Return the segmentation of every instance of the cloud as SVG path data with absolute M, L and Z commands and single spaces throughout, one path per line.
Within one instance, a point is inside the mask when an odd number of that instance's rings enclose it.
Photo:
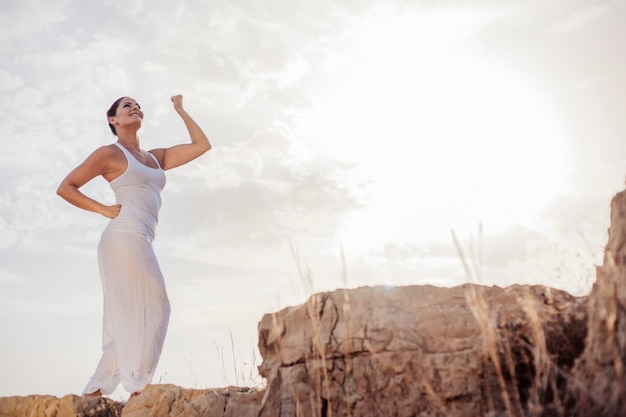
M 22 80 L 18 75 L 11 74 L 4 70 L 0 70 L 0 93 L 8 92 L 14 90 L 22 85 Z
M 593 6 L 589 6 L 579 10 L 555 22 L 550 29 L 551 32 L 561 34 L 582 30 L 593 22 L 610 13 L 612 7 L 608 5 L 595 5 Z
M 50 4 L 55 17 L 46 22 L 50 34 L 44 44 L 33 44 L 22 53 L 9 55 L 11 72 L 5 74 L 4 110 L 7 117 L 0 121 L 0 131 L 12 139 L 0 158 L 0 175 L 7 179 L 0 202 L 3 207 L 4 246 L 34 244 L 39 239 L 50 239 L 61 230 L 90 230 L 77 239 L 92 241 L 104 222 L 92 213 L 74 214 L 53 192 L 64 175 L 98 146 L 112 141 L 104 123 L 104 111 L 117 95 L 134 94 L 149 112 L 144 132 L 147 146 L 167 146 L 185 137 L 181 122 L 175 118 L 167 99 L 172 92 L 184 92 L 192 114 L 215 141 L 214 155 L 180 173 L 173 173 L 167 192 L 173 192 L 171 207 L 175 213 L 187 213 L 168 230 L 179 237 L 195 226 L 188 220 L 205 213 L 193 211 L 192 207 L 208 208 L 220 222 L 201 221 L 208 231 L 215 232 L 213 243 L 234 246 L 242 239 L 249 245 L 275 243 L 289 235 L 332 233 L 340 217 L 357 204 L 349 189 L 340 183 L 346 174 L 341 167 L 322 173 L 313 161 L 303 161 L 303 144 L 289 137 L 304 90 L 298 83 L 325 62 L 309 63 L 307 56 L 315 53 L 320 37 L 336 31 L 332 25 L 319 25 L 328 10 L 315 6 L 307 13 L 289 13 L 295 6 L 287 2 L 270 14 L 260 6 L 195 4 L 193 9 L 168 2 L 155 2 L 147 10 L 139 0 L 122 6 L 104 2 L 92 10 L 79 2 Z M 89 196 L 109 202 L 112 195 L 104 182 L 96 180 L 83 189 Z M 142 13 L 142 18 L 127 26 L 136 13 Z M 200 174 L 207 180 L 198 183 Z
M 207 156 L 202 168 L 197 170 L 194 175 L 176 183 L 165 195 L 167 199 L 161 219 L 161 230 L 169 235 L 185 235 L 196 240 L 194 246 L 201 245 L 239 247 L 266 245 L 274 246 L 288 238 L 305 235 L 311 238 L 333 236 L 342 216 L 359 206 L 359 200 L 350 189 L 341 184 L 341 170 L 321 172 L 305 164 L 291 164 L 287 155 L 265 149 L 260 154 L 248 149 L 248 142 L 229 149 Z M 186 219 L 198 219 L 192 223 Z M 197 175 L 205 171 L 208 175 Z M 270 154 L 263 159 L 263 153 Z
M 35 0 L 25 0 L 27 1 L 13 2 L 12 1 L 4 2 L 0 7 L 0 26 L 2 29 L 2 35 L 0 38 L 0 50 L 3 56 L 8 56 L 19 51 L 32 47 L 37 42 L 33 42 L 33 37 L 39 36 L 55 28 L 68 17 L 65 12 L 70 0 L 52 0 L 44 2 Z
M 76 296 L 55 302 L 37 302 L 30 300 L 22 300 L 0 297 L 0 314 L 9 316 L 27 313 L 31 314 L 60 315 L 92 314 L 99 313 L 97 306 L 101 304 L 100 297 L 95 297 Z
M 0 285 L 12 285 L 26 283 L 26 279 L 22 276 L 18 274 L 13 273 L 4 269 L 0 268 Z

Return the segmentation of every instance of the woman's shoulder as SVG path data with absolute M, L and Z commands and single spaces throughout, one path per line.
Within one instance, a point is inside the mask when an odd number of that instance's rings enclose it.
M 109 181 L 118 176 L 126 169 L 126 159 L 122 151 L 114 144 L 108 144 L 100 147 L 93 151 L 91 155 L 87 158 L 86 163 L 94 167 Z
M 110 165 L 111 163 L 116 164 L 123 161 L 125 159 L 123 154 L 121 150 L 114 144 L 110 144 L 108 145 L 100 146 L 91 153 L 87 158 L 85 162 L 92 164 L 101 165 Z
M 111 157 L 122 156 L 122 151 L 113 142 L 112 144 L 100 146 L 95 150 L 92 153 L 93 156 L 106 158 Z

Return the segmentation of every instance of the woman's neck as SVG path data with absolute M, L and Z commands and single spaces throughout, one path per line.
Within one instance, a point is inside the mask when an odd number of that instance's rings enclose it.
M 133 149 L 139 151 L 140 147 L 139 138 L 136 131 L 132 132 L 127 132 L 121 131 L 123 132 L 118 132 L 118 142 L 122 145 L 128 149 Z

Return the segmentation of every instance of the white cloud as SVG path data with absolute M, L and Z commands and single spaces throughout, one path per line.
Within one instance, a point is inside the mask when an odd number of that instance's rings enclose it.
M 26 279 L 22 276 L 0 268 L 0 285 L 9 285 L 22 284 L 26 282 Z M 2 249 L 2 245 L 0 243 L 0 249 Z
M 130 18 L 141 18 L 140 14 L 144 11 L 144 0 L 126 0 L 121 2 L 110 1 L 106 3 L 108 6 L 112 4 L 115 11 Z
M 22 80 L 18 75 L 11 74 L 4 70 L 0 70 L 0 93 L 10 92 L 14 90 L 22 85 Z
M 592 5 L 594 6 L 589 6 L 575 12 L 559 20 L 553 24 L 550 30 L 555 33 L 562 34 L 581 30 L 598 19 L 609 14 L 611 10 L 611 6 L 607 5 Z
M 42 1 L 34 0 L 16 1 L 10 0 L 0 4 L 0 27 L 2 31 L 2 35 L 0 38 L 0 50 L 5 57 L 10 53 L 19 53 L 24 47 L 29 48 L 35 43 L 33 37 L 44 35 L 49 31 L 54 30 L 61 22 L 65 21 L 67 16 L 65 11 L 71 0 L 58 0 Z

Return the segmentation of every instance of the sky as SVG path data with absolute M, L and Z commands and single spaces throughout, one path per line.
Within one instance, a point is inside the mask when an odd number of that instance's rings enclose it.
M 155 248 L 165 276 L 172 308 L 169 331 L 154 382 L 197 388 L 264 384 L 258 374 L 257 325 L 263 314 L 301 303 L 313 292 L 372 285 L 458 285 L 469 281 L 486 285 L 541 284 L 584 296 L 591 288 L 607 237 L 610 199 L 624 188 L 626 145 L 626 55 L 622 52 L 626 31 L 626 1 L 544 0 L 346 0 L 341 2 L 293 0 L 141 0 L 88 2 L 77 0 L 4 0 L 0 5 L 0 366 L 0 396 L 81 393 L 100 357 L 102 303 L 95 248 L 108 219 L 73 207 L 55 194 L 61 179 L 98 147 L 115 141 L 106 124 L 106 110 L 118 96 L 135 97 L 146 114 L 139 138 L 145 150 L 188 141 L 183 124 L 172 108 L 169 96 L 183 93 L 185 107 L 209 136 L 214 149 L 191 163 L 168 172 Z M 89 196 L 113 205 L 115 197 L 104 179 L 96 178 L 82 189 Z M 464 272 L 458 249 L 472 262 L 471 277 Z M 113 399 L 128 397 L 120 387 Z

